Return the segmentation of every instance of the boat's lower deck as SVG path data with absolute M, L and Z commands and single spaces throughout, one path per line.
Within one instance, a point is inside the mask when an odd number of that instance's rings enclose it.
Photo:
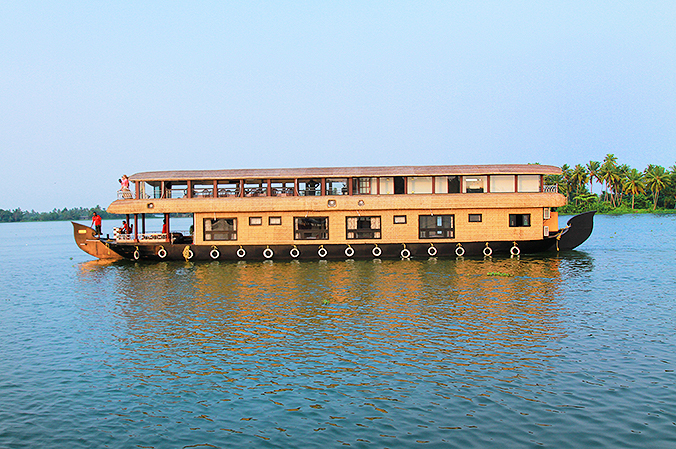
M 377 258 L 398 259 L 440 257 L 513 256 L 556 250 L 556 238 L 535 241 L 515 242 L 479 242 L 424 244 L 420 243 L 382 244 L 314 244 L 292 245 L 218 245 L 162 244 L 111 244 L 111 248 L 125 258 L 136 260 L 269 260 L 373 259 Z

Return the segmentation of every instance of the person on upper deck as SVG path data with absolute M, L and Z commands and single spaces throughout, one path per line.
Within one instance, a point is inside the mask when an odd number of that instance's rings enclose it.
M 132 195 L 130 191 L 129 186 L 130 185 L 129 180 L 127 176 L 123 174 L 121 178 L 122 179 L 119 179 L 121 186 L 122 197 L 126 199 L 131 199 Z
M 132 233 L 132 229 L 131 225 L 128 224 L 126 220 L 123 220 L 122 228 L 121 230 L 123 234 L 130 234 Z

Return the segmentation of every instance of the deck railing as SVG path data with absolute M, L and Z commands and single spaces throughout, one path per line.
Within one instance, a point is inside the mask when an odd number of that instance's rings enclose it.
M 558 185 L 554 184 L 556 185 L 544 185 L 543 188 L 543 192 L 548 193 L 558 193 Z

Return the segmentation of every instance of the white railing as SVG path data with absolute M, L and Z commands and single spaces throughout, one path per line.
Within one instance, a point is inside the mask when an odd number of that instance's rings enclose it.
M 558 185 L 554 184 L 556 185 L 544 185 L 543 188 L 543 192 L 548 193 L 558 193 Z
M 143 234 L 138 234 L 139 241 L 166 241 L 167 237 L 167 233 L 147 233 Z M 131 242 L 135 241 L 135 234 L 117 234 L 115 237 L 118 242 Z
M 122 189 L 117 191 L 117 199 L 133 199 L 133 193 L 128 189 Z

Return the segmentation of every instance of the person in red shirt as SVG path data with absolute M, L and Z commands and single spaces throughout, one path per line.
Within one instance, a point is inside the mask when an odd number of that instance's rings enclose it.
M 101 216 L 94 212 L 93 215 L 92 220 L 92 224 L 94 227 L 94 234 L 97 235 L 101 235 L 101 223 L 102 221 Z

